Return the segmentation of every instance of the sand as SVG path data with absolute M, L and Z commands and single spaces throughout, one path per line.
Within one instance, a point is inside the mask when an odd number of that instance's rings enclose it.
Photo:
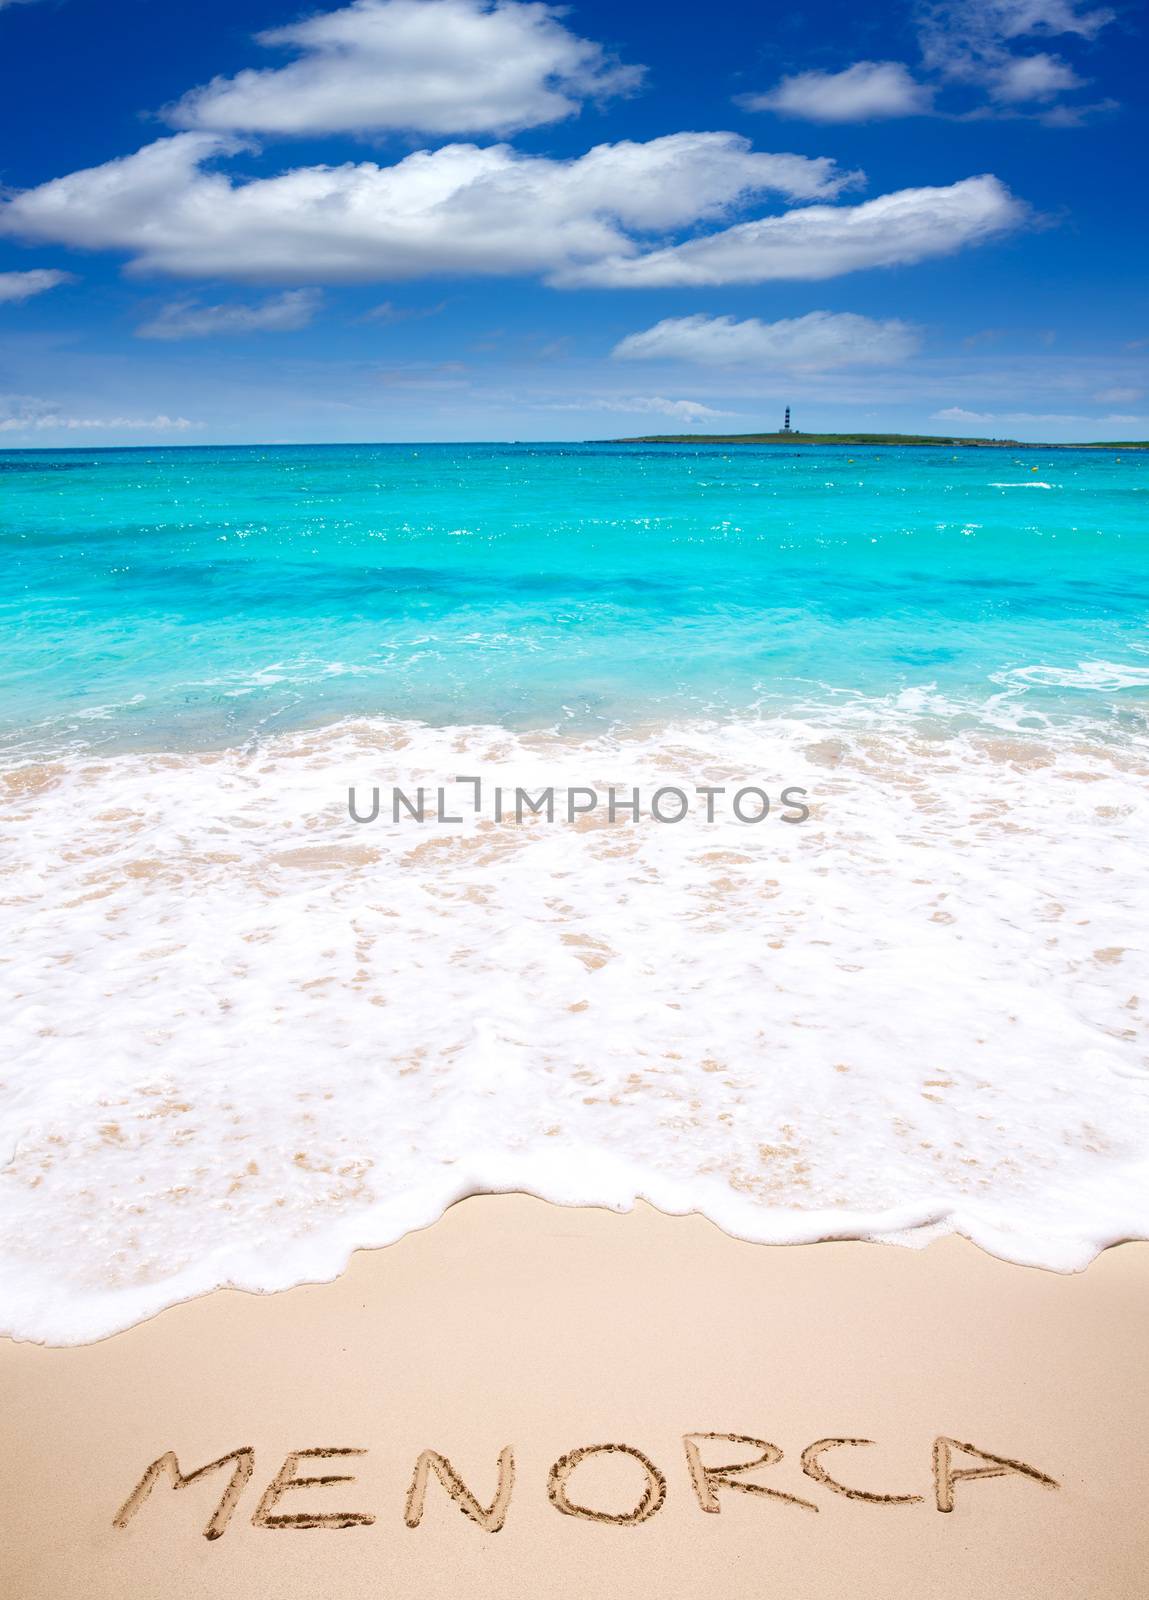
M 519 1195 L 467 1199 L 431 1228 L 385 1250 L 359 1253 L 339 1281 L 264 1297 L 221 1291 L 100 1344 L 66 1349 L 0 1344 L 0 1594 L 7 1600 L 383 1600 L 514 1600 L 808 1596 L 821 1600 L 1144 1596 L 1149 1589 L 1149 1360 L 1149 1243 L 1113 1248 L 1077 1277 L 1007 1265 L 954 1238 L 918 1251 L 853 1242 L 771 1248 L 732 1240 L 700 1218 L 555 1208 Z M 147 1493 L 144 1470 L 173 1451 L 184 1476 L 229 1457 L 173 1494 L 165 1461 Z M 742 1476 L 712 1469 L 762 1458 L 770 1464 Z M 292 1487 L 307 1476 L 349 1480 Z

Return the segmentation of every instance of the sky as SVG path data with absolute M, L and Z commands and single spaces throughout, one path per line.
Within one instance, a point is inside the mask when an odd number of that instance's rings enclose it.
M 1149 340 L 1143 188 L 1145 7 L 1085 0 L 888 0 L 881 6 L 592 0 L 564 7 L 504 0 L 367 0 L 303 11 L 290 0 L 0 0 L 0 447 L 605 438 L 657 432 L 743 432 L 777 428 L 786 404 L 804 431 L 897 431 L 1058 441 L 1149 438 Z

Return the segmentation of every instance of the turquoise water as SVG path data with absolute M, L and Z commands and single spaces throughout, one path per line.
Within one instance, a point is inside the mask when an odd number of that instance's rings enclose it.
M 0 736 L 13 751 L 209 747 L 352 714 L 591 731 L 619 723 L 916 697 L 922 708 L 1021 729 L 1078 717 L 1112 733 L 1142 726 L 1149 693 L 1149 457 L 1096 451 L 442 445 L 220 448 L 0 453 L 0 536 L 6 580 L 1 608 L 4 695 Z

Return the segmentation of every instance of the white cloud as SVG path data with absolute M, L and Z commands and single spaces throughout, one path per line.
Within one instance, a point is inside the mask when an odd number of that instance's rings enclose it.
M 1051 125 L 1075 126 L 1089 113 L 1112 109 L 1112 104 L 1052 106 L 1057 98 L 1087 83 L 1061 56 L 1045 52 L 1018 54 L 1015 47 L 1020 40 L 1071 35 L 1090 40 L 1116 16 L 1109 8 L 1084 9 L 1078 0 L 918 0 L 915 17 L 923 70 L 936 81 L 922 83 L 902 62 L 861 60 L 838 72 L 807 71 L 783 78 L 772 90 L 740 100 L 747 107 L 824 123 L 851 122 L 931 113 L 940 84 L 966 84 L 986 91 L 988 102 L 968 115 L 1036 115 Z
M 66 414 L 54 403 L 27 396 L 0 396 L 0 432 L 33 433 L 48 431 L 76 432 L 116 431 L 160 433 L 187 431 L 199 425 L 186 418 L 159 414 L 149 417 L 114 416 L 110 417 L 89 417 Z
M 739 321 L 732 317 L 699 315 L 666 319 L 644 331 L 628 335 L 613 350 L 616 360 L 669 359 L 716 366 L 770 365 L 802 370 L 821 370 L 850 365 L 898 363 L 915 353 L 919 343 L 917 331 L 901 320 L 879 321 L 855 314 L 815 311 L 798 318 L 766 323 L 754 318 Z
M 702 419 L 733 416 L 738 413 L 714 408 L 698 401 L 687 399 L 673 399 L 661 396 L 629 396 L 625 397 L 589 397 L 541 404 L 538 409 L 553 411 L 587 412 L 592 411 L 637 415 L 658 415 L 685 422 L 694 422 Z
M 716 409 L 699 402 L 686 399 L 672 399 L 657 397 L 632 397 L 615 400 L 598 402 L 597 408 L 615 412 L 639 414 L 657 414 L 685 421 L 693 421 L 709 417 L 722 417 L 735 414 L 728 411 Z
M 430 134 L 499 133 L 551 123 L 576 113 L 583 99 L 627 92 L 638 84 L 642 70 L 618 65 L 596 43 L 577 37 L 558 20 L 561 13 L 546 5 L 484 0 L 356 0 L 352 5 L 258 35 L 262 45 L 299 52 L 299 59 L 279 68 L 244 71 L 191 92 L 167 112 L 168 120 L 184 128 L 288 134 L 406 129 Z
M 58 286 L 75 281 L 74 274 L 53 269 L 33 269 L 21 271 L 0 272 L 0 304 L 24 301 Z
M 1026 208 L 992 175 L 982 175 L 946 187 L 901 190 L 855 206 L 814 206 L 734 226 L 712 235 L 639 255 L 618 254 L 555 274 L 555 281 L 564 285 L 624 287 L 702 286 L 790 279 L 818 281 L 861 269 L 910 264 L 983 242 L 1019 226 L 1027 216 Z
M 1114 413 L 1102 417 L 1061 413 L 1036 413 L 1021 411 L 998 413 L 976 412 L 954 406 L 932 413 L 932 420 L 978 425 L 1032 423 L 1062 426 L 1075 424 L 1086 425 L 1093 431 L 1109 425 L 1139 428 L 1149 433 L 1149 417 Z
M 1018 39 L 1072 35 L 1090 39 L 1113 20 L 1116 13 L 1108 8 L 1083 9 L 1077 0 L 929 0 L 918 8 L 919 36 L 926 65 L 947 75 L 980 77 L 983 64 L 999 60 L 1007 46 Z
M 1022 39 L 1071 35 L 1091 40 L 1116 14 L 1108 8 L 1083 9 L 1077 0 L 935 0 L 919 7 L 919 40 L 925 67 L 946 80 L 986 86 L 994 99 L 1006 102 L 1049 99 L 1060 93 L 1080 86 L 1084 82 L 1061 58 L 1044 53 L 1028 56 L 1014 54 L 1013 46 Z
M 203 305 L 193 300 L 182 300 L 165 305 L 153 318 L 136 329 L 137 337 L 162 340 L 176 340 L 267 331 L 293 331 L 308 326 L 322 302 L 321 291 L 311 288 L 301 288 L 270 297 L 255 305 L 236 303 Z
M 1011 57 L 992 72 L 989 81 L 990 94 L 995 100 L 1011 103 L 1050 100 L 1065 91 L 1082 86 L 1083 80 L 1059 57 L 1046 53 L 1040 53 L 1032 56 Z
M 983 423 L 1002 419 L 987 413 L 976 413 L 963 408 L 954 406 L 932 413 L 931 420 L 959 422 L 974 422 Z
M 574 280 L 577 265 L 625 259 L 640 249 L 634 234 L 671 231 L 721 217 L 736 205 L 770 192 L 801 200 L 833 197 L 860 175 L 841 173 L 828 158 L 754 152 L 748 141 L 730 133 L 678 133 L 649 141 L 599 145 L 577 159 L 563 161 L 521 154 L 507 146 L 450 145 L 410 155 L 390 167 L 370 162 L 293 169 L 275 177 L 236 181 L 206 164 L 241 147 L 225 136 L 190 132 L 161 140 L 131 155 L 48 182 L 0 205 L 0 231 L 87 248 L 131 251 L 135 269 L 178 276 L 289 283 L 376 281 L 453 274 L 540 274 Z M 845 228 L 851 212 L 831 212 Z M 923 196 L 958 194 L 954 191 L 919 191 Z
M 932 109 L 933 90 L 915 80 L 906 66 L 899 62 L 862 60 L 837 73 L 813 70 L 782 78 L 772 91 L 743 97 L 741 103 L 751 110 L 766 110 L 821 123 L 859 122 L 927 113 Z

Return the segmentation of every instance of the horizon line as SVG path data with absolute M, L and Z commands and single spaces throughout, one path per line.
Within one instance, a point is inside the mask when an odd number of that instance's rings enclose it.
M 778 444 L 808 444 L 834 448 L 840 436 L 843 448 L 885 437 L 895 449 L 902 440 L 967 447 L 980 446 L 1048 449 L 1149 448 L 1149 440 L 1079 440 L 1067 441 L 1029 440 L 983 435 L 849 434 L 782 432 L 773 433 L 715 434 L 653 434 L 617 438 L 489 439 L 434 439 L 403 440 L 385 439 L 342 440 L 168 441 L 134 444 L 0 444 L 0 455 L 26 453 L 85 454 L 164 450 L 371 448 L 475 447 L 598 446 L 650 444 L 727 444 L 733 442 L 759 442 L 764 446 Z

